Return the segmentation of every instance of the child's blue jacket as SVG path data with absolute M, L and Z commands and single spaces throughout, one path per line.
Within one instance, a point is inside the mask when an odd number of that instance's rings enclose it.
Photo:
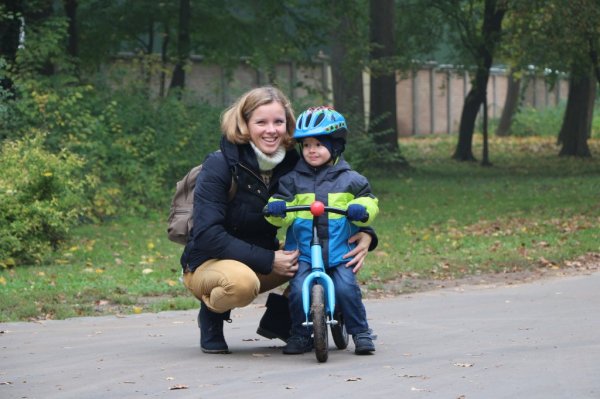
M 349 222 L 344 216 L 332 213 L 326 213 L 319 218 L 318 232 L 323 248 L 324 267 L 333 267 L 349 262 L 351 258 L 343 259 L 342 256 L 350 251 L 355 246 L 348 243 L 348 239 L 359 231 L 359 227 L 369 226 L 379 212 L 378 199 L 372 194 L 370 184 L 366 178 L 352 169 L 341 156 L 336 164 L 316 169 L 307 164 L 303 158 L 299 160 L 294 170 L 283 176 L 280 180 L 278 190 L 268 201 L 284 200 L 287 206 L 304 205 L 310 205 L 314 200 L 322 201 L 324 205 L 345 209 L 351 204 L 360 204 L 366 207 L 370 218 L 365 222 Z M 269 216 L 266 220 L 278 227 L 288 227 L 284 249 L 289 250 L 300 249 L 300 260 L 310 262 L 311 258 L 310 244 L 312 235 L 312 216 L 309 211 L 287 213 L 285 218 Z

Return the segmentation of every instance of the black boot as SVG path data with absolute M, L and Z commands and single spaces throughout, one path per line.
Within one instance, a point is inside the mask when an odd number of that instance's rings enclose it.
M 230 321 L 230 311 L 223 313 L 217 313 L 212 311 L 205 305 L 202 302 L 201 305 L 198 317 L 198 325 L 200 329 L 200 342 L 201 350 L 205 353 L 225 354 L 230 353 L 228 346 L 224 338 L 223 331 L 223 324 L 225 320 Z
M 266 305 L 266 312 L 261 318 L 257 332 L 260 335 L 270 339 L 278 338 L 286 342 L 290 336 L 291 324 L 288 301 L 287 297 L 273 293 L 269 293 Z

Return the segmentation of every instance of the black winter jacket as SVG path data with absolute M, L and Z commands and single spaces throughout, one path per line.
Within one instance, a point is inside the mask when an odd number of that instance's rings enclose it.
M 267 274 L 271 273 L 275 250 L 279 249 L 276 228 L 265 220 L 262 211 L 270 196 L 274 194 L 281 176 L 292 170 L 299 158 L 296 149 L 288 150 L 284 159 L 273 171 L 273 175 L 268 186 L 261 179 L 256 155 L 250 145 L 234 145 L 223 137 L 221 141 L 221 150 L 208 155 L 198 176 L 194 194 L 194 210 L 193 214 L 194 226 L 187 244 L 181 257 L 181 263 L 184 271 L 193 271 L 200 265 L 210 259 L 232 259 L 242 262 L 258 273 Z M 232 170 L 237 182 L 237 190 L 233 199 L 229 202 L 228 193 L 232 178 Z

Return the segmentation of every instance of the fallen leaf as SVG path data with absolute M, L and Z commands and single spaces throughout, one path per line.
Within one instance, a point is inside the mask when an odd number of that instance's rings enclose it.
M 412 375 L 405 374 L 400 376 L 400 377 L 407 378 L 417 378 L 424 379 L 424 380 L 429 378 L 423 375 Z
M 454 366 L 466 368 L 473 367 L 474 365 L 475 364 L 467 363 L 454 363 Z

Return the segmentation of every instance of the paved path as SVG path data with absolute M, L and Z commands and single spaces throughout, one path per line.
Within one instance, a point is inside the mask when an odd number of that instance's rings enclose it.
M 226 325 L 226 336 L 233 355 L 207 355 L 200 352 L 197 343 L 196 312 L 188 311 L 113 317 L 82 318 L 36 323 L 0 323 L 0 398 L 245 398 L 413 398 L 417 399 L 526 398 L 600 398 L 600 272 L 595 274 L 539 281 L 528 284 L 496 287 L 472 286 L 366 301 L 370 322 L 378 334 L 376 355 L 354 356 L 352 343 L 346 351 L 331 349 L 328 363 L 318 364 L 313 353 L 296 356 L 281 355 L 279 341 L 262 339 L 253 332 L 263 309 L 258 305 L 233 311 L 233 324 Z

